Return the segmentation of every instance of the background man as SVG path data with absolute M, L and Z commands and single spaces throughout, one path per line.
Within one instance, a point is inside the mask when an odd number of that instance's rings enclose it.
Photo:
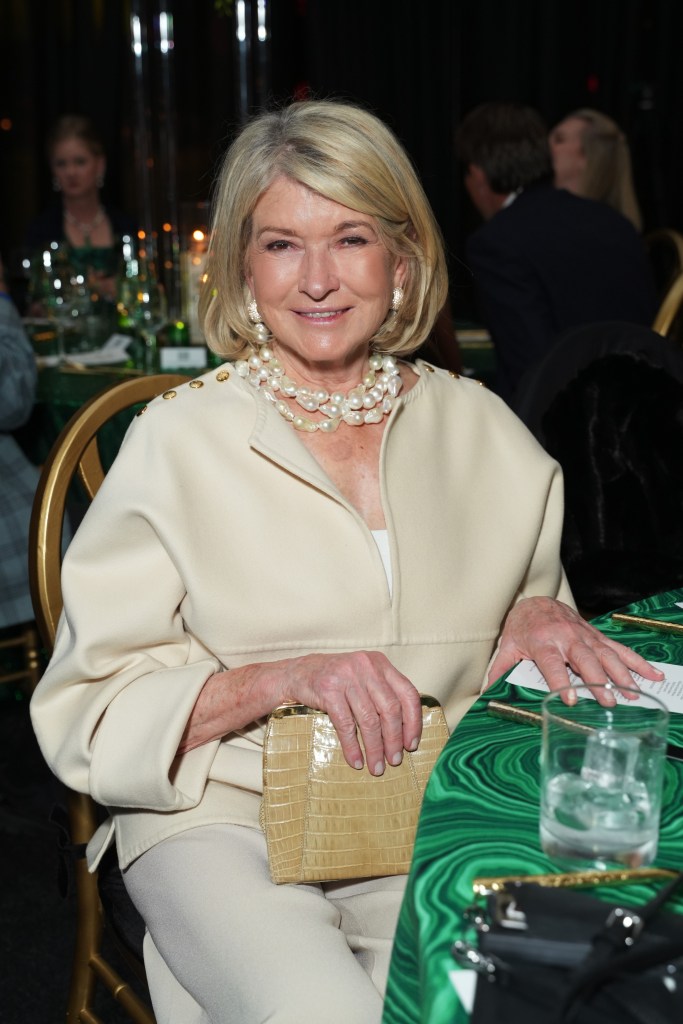
M 481 317 L 493 337 L 498 369 L 495 389 L 512 405 L 526 370 L 546 354 L 558 337 L 569 328 L 599 321 L 619 320 L 651 325 L 656 309 L 654 285 L 642 241 L 630 221 L 606 205 L 553 187 L 546 126 L 534 110 L 514 103 L 490 102 L 473 109 L 463 122 L 456 135 L 456 154 L 465 167 L 465 185 L 470 198 L 486 222 L 467 241 L 467 259 L 474 275 Z

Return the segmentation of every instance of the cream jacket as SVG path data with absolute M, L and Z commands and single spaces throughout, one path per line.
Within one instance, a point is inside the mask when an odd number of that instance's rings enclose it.
M 122 866 L 168 836 L 205 823 L 228 822 L 257 826 L 261 788 L 263 721 L 177 757 L 176 751 L 190 712 L 206 680 L 218 670 L 313 652 L 370 649 L 382 651 L 419 689 L 441 700 L 452 729 L 481 688 L 507 609 L 522 596 L 547 595 L 572 602 L 558 557 L 562 518 L 561 472 L 502 401 L 474 382 L 418 362 L 419 383 L 396 403 L 387 423 L 380 460 L 381 490 L 390 542 L 393 577 L 392 596 L 373 536 L 354 508 L 339 494 L 288 423 L 227 365 L 154 401 L 131 425 L 118 457 L 69 548 L 63 567 L 64 610 L 52 660 L 32 699 L 32 719 L 44 756 L 60 779 L 109 808 L 113 817 L 89 845 L 91 867 L 115 834 Z

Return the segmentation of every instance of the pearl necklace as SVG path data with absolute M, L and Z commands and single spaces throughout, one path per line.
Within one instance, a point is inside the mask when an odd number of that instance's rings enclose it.
M 88 223 L 79 221 L 73 214 L 66 210 L 64 212 L 65 219 L 75 227 L 79 229 L 83 236 L 84 244 L 87 248 L 91 246 L 91 237 L 93 230 L 104 220 L 104 211 L 101 205 L 92 221 Z
M 379 423 L 391 410 L 403 383 L 394 357 L 374 352 L 369 356 L 369 368 L 360 382 L 345 395 L 341 392 L 328 393 L 325 389 L 301 386 L 285 375 L 284 368 L 274 356 L 272 348 L 268 344 L 260 345 L 258 353 L 235 362 L 236 373 L 256 389 L 260 389 L 265 398 L 273 403 L 278 412 L 298 430 L 309 432 L 334 432 L 342 420 L 349 425 L 358 426 L 368 423 Z M 322 413 L 328 419 L 315 421 L 293 411 L 285 399 L 277 395 L 278 391 L 288 398 L 294 399 L 304 411 Z

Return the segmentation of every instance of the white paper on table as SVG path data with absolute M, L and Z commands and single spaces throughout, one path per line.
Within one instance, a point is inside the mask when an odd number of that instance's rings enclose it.
M 113 334 L 100 349 L 70 353 L 63 356 L 54 355 L 38 356 L 36 360 L 38 366 L 47 368 L 57 366 L 62 362 L 69 365 L 84 366 L 112 365 L 127 361 L 129 357 L 127 349 L 133 339 L 129 335 Z
M 665 680 L 657 682 L 645 679 L 639 673 L 631 672 L 634 681 L 642 691 L 659 699 L 672 713 L 683 713 L 683 666 L 665 663 L 650 662 L 654 667 L 665 673 Z M 511 672 L 506 680 L 511 684 L 542 691 L 549 691 L 548 684 L 535 663 L 529 660 L 522 660 Z M 581 684 L 583 680 L 570 669 L 566 668 L 572 685 Z M 617 701 L 621 703 L 638 703 L 628 700 L 617 693 Z
M 111 335 L 100 349 L 70 354 L 65 357 L 66 362 L 84 365 L 107 365 L 127 361 L 128 357 L 127 349 L 133 339 L 130 335 L 116 334 Z
M 453 970 L 449 972 L 449 978 L 457 994 L 459 1000 L 464 1010 L 469 1014 L 471 1013 L 473 1008 L 477 982 L 479 975 L 473 970 Z

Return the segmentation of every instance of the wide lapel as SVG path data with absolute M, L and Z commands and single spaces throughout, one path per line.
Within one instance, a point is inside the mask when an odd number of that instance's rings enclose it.
M 350 508 L 349 504 L 301 441 L 295 428 L 268 405 L 265 399 L 246 384 L 244 389 L 249 391 L 253 397 L 255 409 L 254 427 L 249 439 L 250 446 L 272 462 Z

